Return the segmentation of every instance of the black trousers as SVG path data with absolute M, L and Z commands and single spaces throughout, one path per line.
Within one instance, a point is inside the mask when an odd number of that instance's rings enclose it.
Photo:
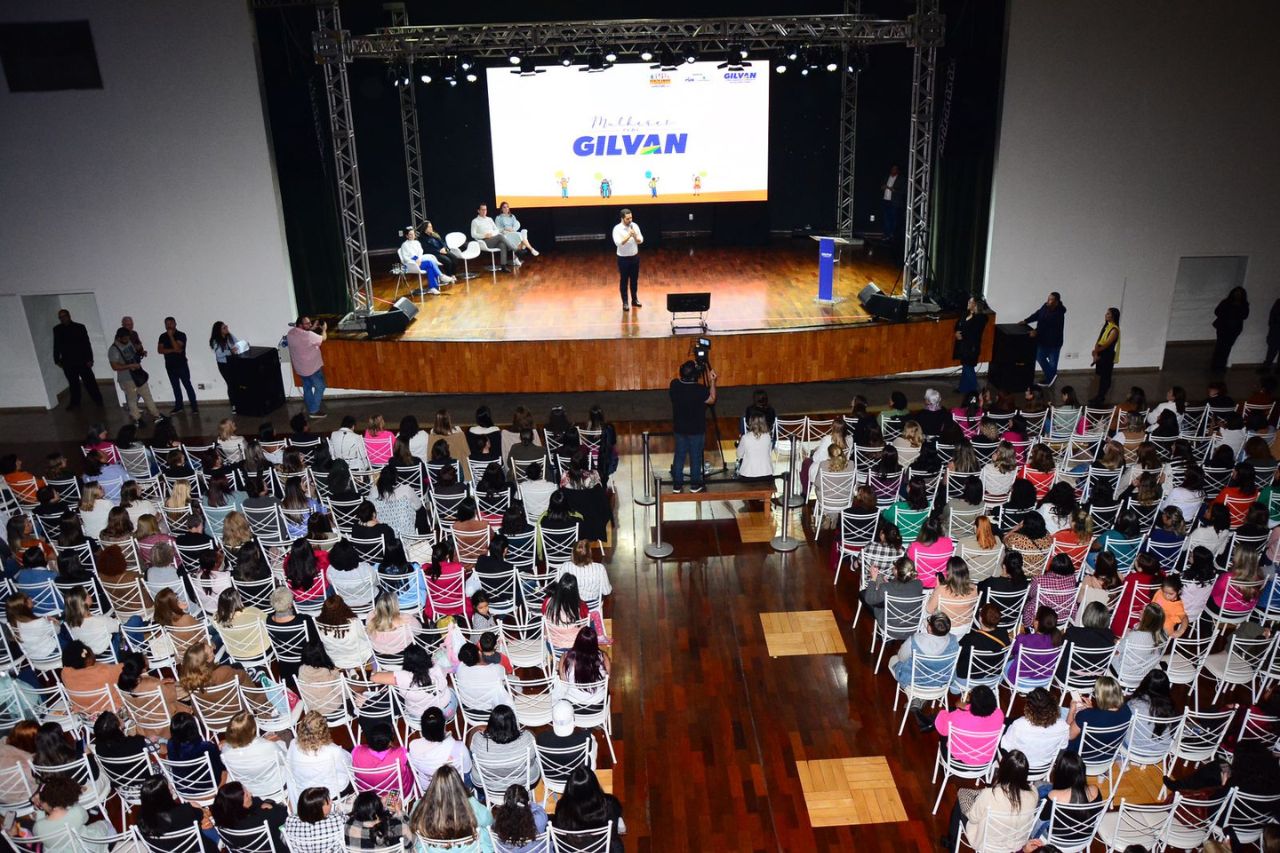
M 621 299 L 624 305 L 628 303 L 628 282 L 630 289 L 630 301 L 634 302 L 637 297 L 640 263 L 638 254 L 630 256 L 618 256 L 617 260 L 619 273 L 619 286 Z
M 1266 354 L 1263 365 L 1264 369 L 1271 369 L 1275 363 L 1280 352 L 1280 342 L 1274 343 L 1269 342 L 1267 348 Z
M 196 395 L 190 379 L 189 365 L 185 360 L 175 365 L 166 364 L 166 371 L 175 395 L 175 409 L 181 409 L 184 403 L 183 394 L 184 386 L 193 410 L 198 406 Z
M 98 405 L 103 405 L 103 398 L 92 369 L 88 364 L 72 365 L 64 363 L 62 369 L 69 385 L 70 405 L 77 406 L 81 403 L 81 384 L 82 382 L 91 399 Z
M 228 397 L 233 413 L 236 411 L 236 401 L 234 391 L 234 387 L 229 372 L 228 366 L 222 362 L 217 362 L 219 371 L 227 385 Z
M 1096 398 L 1104 402 L 1112 384 L 1112 375 L 1115 358 L 1113 351 L 1099 355 L 1095 365 L 1095 371 L 1098 377 L 1098 388 Z
M 454 275 L 455 261 L 453 257 L 445 253 L 440 253 L 432 255 L 438 262 L 442 272 L 447 275 Z
M 1221 371 L 1226 369 L 1230 354 L 1240 332 L 1225 332 L 1218 331 L 1216 335 L 1216 339 L 1211 364 L 1212 370 Z

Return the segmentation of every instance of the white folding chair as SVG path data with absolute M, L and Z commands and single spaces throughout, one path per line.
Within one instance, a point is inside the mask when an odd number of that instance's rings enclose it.
M 1097 678 L 1108 673 L 1115 651 L 1115 646 L 1095 647 L 1081 646 L 1073 643 L 1064 650 L 1066 665 L 1061 677 L 1055 672 L 1053 686 L 1059 690 L 1064 697 L 1071 692 L 1080 695 L 1091 695 Z
M 986 732 L 972 732 L 953 726 L 945 742 L 938 745 L 933 774 L 932 783 L 937 784 L 940 770 L 942 777 L 932 814 L 936 814 L 949 778 L 976 780 L 989 780 L 995 764 L 1002 731 Z M 956 744 L 963 744 L 964 756 L 956 755 Z M 971 756 L 988 756 L 985 760 L 977 761 Z
M 1229 799 L 1220 821 L 1213 830 L 1214 835 L 1223 840 L 1228 838 L 1227 829 L 1233 835 L 1236 843 L 1247 846 L 1259 844 L 1265 827 L 1276 822 L 1277 807 L 1280 803 L 1280 794 L 1249 794 L 1238 788 L 1231 788 Z
M 277 847 L 274 834 L 269 824 L 265 822 L 249 829 L 237 830 L 222 826 L 218 827 L 219 836 L 223 844 L 230 853 L 288 853 L 287 848 L 283 849 Z
M 1127 723 L 1110 726 L 1091 726 L 1087 723 L 1082 725 L 1078 749 L 1078 753 L 1085 766 L 1087 775 L 1110 779 L 1125 735 L 1129 730 L 1131 724 Z
M 611 821 L 603 827 L 597 829 L 570 831 L 559 829 L 553 825 L 549 826 L 552 848 L 558 853 L 611 853 L 612 847 L 613 822 Z
M 1012 660 L 1010 665 L 1018 668 L 1012 679 L 1007 670 L 1001 683 L 1011 691 L 1006 713 L 1011 711 L 1016 696 L 1025 695 L 1037 687 L 1050 688 L 1063 652 L 1062 646 L 1043 649 L 1021 648 L 1016 659 Z
M 869 653 L 875 653 L 878 639 L 880 647 L 873 672 L 878 673 L 886 645 L 889 641 L 903 640 L 909 637 L 917 631 L 921 623 L 925 599 L 920 596 L 901 597 L 886 595 L 884 602 L 884 612 L 883 619 L 873 619 L 873 632 Z
M 593 738 L 587 738 L 580 745 L 566 748 L 554 748 L 535 743 L 535 748 L 541 767 L 544 792 L 542 803 L 544 808 L 549 801 L 550 795 L 554 793 L 558 797 L 563 793 L 569 776 L 579 767 L 595 768 L 595 742 Z
M 1104 844 L 1106 853 L 1118 853 L 1133 844 L 1153 851 L 1160 849 L 1174 812 L 1175 801 L 1157 805 L 1133 805 L 1121 798 L 1117 811 L 1105 813 L 1098 824 L 1097 838 Z
M 1165 847 L 1173 847 L 1184 850 L 1199 850 L 1208 839 L 1213 828 L 1220 824 L 1221 818 L 1226 808 L 1230 792 L 1225 793 L 1217 797 L 1201 799 L 1186 796 L 1179 792 L 1175 794 L 1171 818 L 1165 829 L 1163 836 Z
M 902 719 L 897 733 L 901 734 L 913 702 L 936 702 L 946 698 L 955 675 L 956 664 L 960 653 L 958 647 L 955 651 L 942 655 L 927 655 L 916 652 L 911 656 L 909 678 L 906 683 L 896 680 L 894 710 L 895 714 L 900 700 L 905 698 Z
M 1275 637 L 1243 638 L 1238 634 L 1233 634 L 1228 640 L 1227 647 L 1224 651 L 1208 655 L 1203 669 L 1216 684 L 1212 702 L 1216 703 L 1226 687 L 1248 686 L 1251 692 L 1255 691 L 1257 681 L 1275 645 Z
M 611 699 L 609 689 L 610 677 L 607 672 L 602 680 L 592 683 L 576 683 L 569 686 L 563 697 L 574 707 L 575 723 L 579 728 L 588 729 L 599 728 L 603 734 L 612 760 L 616 765 L 617 760 L 612 743 L 612 716 Z M 557 675 L 553 673 L 553 692 Z
M 838 583 L 840 571 L 846 558 L 852 561 L 858 558 L 865 547 L 874 541 L 879 523 L 879 513 L 853 513 L 845 510 L 840 516 L 840 536 L 837 543 L 838 557 L 833 585 Z
M 1044 837 L 1047 845 L 1054 845 L 1063 853 L 1082 853 L 1089 850 L 1097 833 L 1100 822 L 1109 809 L 1110 797 L 1093 803 L 1073 804 L 1050 799 L 1050 815 L 1047 829 Z
M 121 826 L 126 825 L 128 812 L 134 807 L 140 805 L 140 789 L 144 781 L 157 771 L 152 753 L 144 750 L 135 755 L 123 757 L 114 757 L 97 754 L 96 758 L 119 800 L 121 808 Z
M 1183 721 L 1175 732 L 1170 752 L 1170 762 L 1168 766 L 1171 771 L 1179 760 L 1192 765 L 1198 765 L 1215 758 L 1225 738 L 1235 713 L 1231 710 L 1215 712 L 1201 712 L 1188 709 L 1183 716 Z
M 177 831 L 156 836 L 147 835 L 137 825 L 133 828 L 137 838 L 144 847 L 143 853 L 204 853 L 204 838 L 198 823 L 193 823 L 191 826 Z

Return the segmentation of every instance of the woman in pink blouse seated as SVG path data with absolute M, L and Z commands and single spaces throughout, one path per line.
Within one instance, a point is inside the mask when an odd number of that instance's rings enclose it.
M 385 723 L 362 724 L 367 744 L 357 744 L 352 753 L 352 763 L 357 789 L 375 791 L 384 796 L 403 793 L 406 799 L 411 796 L 414 789 L 414 775 L 409 763 L 406 749 L 393 741 L 393 734 L 390 726 Z
M 1263 575 L 1259 567 L 1258 555 L 1250 549 L 1238 549 L 1235 555 L 1230 570 L 1219 575 L 1210 594 L 1210 598 L 1206 605 L 1206 612 L 1211 615 L 1229 614 L 1234 616 L 1251 612 L 1255 608 L 1264 580 Z
M 938 575 L 944 572 L 947 561 L 955 551 L 954 541 L 949 537 L 943 535 L 940 517 L 934 513 L 923 522 L 916 540 L 907 548 L 907 555 L 916 565 L 918 578 L 925 589 L 933 589 L 936 585 Z
M 1004 722 L 1004 714 L 993 691 L 985 685 L 979 685 L 970 692 L 967 703 L 963 701 L 953 710 L 943 710 L 933 719 L 933 726 L 941 737 L 950 737 L 950 752 L 955 759 L 973 765 L 983 765 L 990 761 L 995 754 Z M 952 734 L 953 727 L 958 731 Z

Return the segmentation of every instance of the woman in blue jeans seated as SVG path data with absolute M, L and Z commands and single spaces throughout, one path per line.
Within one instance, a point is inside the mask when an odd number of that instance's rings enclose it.
M 930 656 L 942 656 L 957 652 L 959 647 L 957 638 L 950 633 L 952 625 L 950 618 L 944 613 L 939 612 L 931 615 L 926 622 L 926 629 L 909 637 L 889 661 L 890 669 L 895 679 L 902 685 L 908 685 L 912 678 L 912 660 L 915 654 Z M 917 669 L 932 675 L 936 674 L 940 677 L 946 674 L 941 668 L 935 673 L 930 671 L 937 666 L 931 662 L 926 665 L 918 665 Z

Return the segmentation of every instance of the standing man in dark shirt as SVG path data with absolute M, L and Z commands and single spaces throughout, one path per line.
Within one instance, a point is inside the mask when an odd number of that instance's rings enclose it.
M 717 396 L 716 384 L 717 374 L 709 366 L 705 368 L 706 386 L 699 383 L 699 366 L 693 361 L 686 361 L 681 365 L 679 378 L 671 381 L 669 391 L 672 407 L 675 438 L 675 452 L 672 469 L 673 493 L 683 492 L 685 456 L 689 456 L 691 485 L 690 491 L 696 493 L 705 491 L 703 464 L 706 424 L 705 407 L 715 403 Z
M 93 363 L 92 347 L 86 327 L 82 323 L 73 322 L 69 310 L 63 309 L 58 312 L 59 323 L 53 329 L 54 351 L 53 355 L 55 364 L 61 367 L 68 382 L 70 399 L 67 409 L 73 410 L 81 406 L 81 382 L 97 406 L 103 406 L 103 398 L 92 369 Z
M 157 351 L 164 356 L 166 371 L 175 395 L 175 404 L 171 414 L 183 412 L 183 399 L 182 390 L 184 386 L 191 404 L 192 413 L 198 413 L 198 403 L 190 378 L 190 372 L 186 352 L 187 336 L 177 329 L 175 318 L 170 316 L 164 319 L 165 331 L 159 338 Z
M 1050 293 L 1045 303 L 1035 312 L 1022 321 L 1023 325 L 1033 325 L 1037 326 L 1031 333 L 1037 344 L 1036 358 L 1044 374 L 1043 387 L 1051 387 L 1056 379 L 1059 357 L 1064 337 L 1064 329 L 1066 308 L 1062 303 L 1060 295 L 1057 291 Z

